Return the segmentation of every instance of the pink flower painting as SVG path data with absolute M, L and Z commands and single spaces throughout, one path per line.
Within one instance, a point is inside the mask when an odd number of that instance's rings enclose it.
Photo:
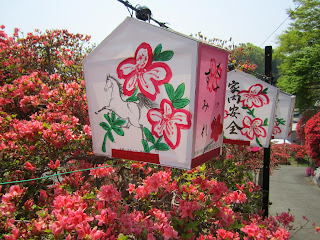
M 273 135 L 280 134 L 282 132 L 280 127 L 275 123 L 274 126 L 273 131 Z
M 206 75 L 208 74 L 207 79 L 207 89 L 210 91 L 208 92 L 216 91 L 218 88 L 218 82 L 221 78 L 222 70 L 221 64 L 216 65 L 216 61 L 215 59 L 211 59 L 210 62 L 210 69 L 208 73 L 207 72 Z
M 246 136 L 248 139 L 252 140 L 256 137 L 266 137 L 267 135 L 266 131 L 262 126 L 264 122 L 259 118 L 251 119 L 250 117 L 246 116 L 245 116 L 243 120 L 243 127 L 241 130 L 242 135 Z
M 123 61 L 118 65 L 117 70 L 118 77 L 121 79 L 124 79 L 123 92 L 125 95 L 130 96 L 135 92 L 137 85 L 140 91 L 148 98 L 153 101 L 156 99 L 156 95 L 160 92 L 158 86 L 169 82 L 172 76 L 172 72 L 170 68 L 166 63 L 160 62 L 153 62 L 153 52 L 151 47 L 148 43 L 144 43 L 140 44 L 135 53 L 135 57 L 128 58 Z
M 269 104 L 269 99 L 266 93 L 264 93 L 263 88 L 264 87 L 260 84 L 255 84 L 250 87 L 249 90 L 244 90 L 239 92 L 238 95 L 242 96 L 240 102 L 242 102 L 244 107 L 252 108 L 253 107 L 261 107 L 267 104 Z
M 160 109 L 150 109 L 147 114 L 148 121 L 152 124 L 152 134 L 159 138 L 159 137 L 163 135 L 166 142 L 170 147 L 170 148 L 174 149 L 180 144 L 181 136 L 181 129 L 189 129 L 191 126 L 191 119 L 192 115 L 189 111 L 182 109 L 177 110 L 173 107 L 171 102 L 167 99 L 163 99 L 160 105 Z
M 219 114 L 217 118 L 218 119 L 214 119 L 211 124 L 212 133 L 211 134 L 211 139 L 214 139 L 214 141 L 217 141 L 220 135 L 221 133 L 222 135 L 223 129 L 223 124 L 221 122 L 221 115 Z

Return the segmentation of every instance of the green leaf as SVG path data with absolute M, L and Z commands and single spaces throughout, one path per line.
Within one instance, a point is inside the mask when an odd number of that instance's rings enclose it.
M 154 144 L 154 145 L 158 145 L 161 141 L 163 137 L 163 135 L 161 135 Z
M 156 59 L 158 59 L 162 50 L 162 44 L 158 44 L 155 49 L 153 53 L 153 61 L 159 61 Z
M 192 233 L 187 233 L 189 234 L 184 233 L 183 235 L 182 233 L 182 238 L 184 239 L 188 239 L 192 237 L 193 237 L 194 234 Z
M 102 122 L 99 124 L 104 130 L 109 131 L 110 131 L 111 128 L 107 123 L 103 122 Z
M 170 149 L 170 147 L 165 143 L 157 143 L 159 144 L 155 145 L 155 149 L 161 151 L 166 151 Z
M 150 152 L 149 146 L 147 141 L 144 139 L 141 140 L 141 141 L 145 152 L 148 153 Z
M 169 50 L 165 51 L 164 51 L 161 53 L 160 54 L 156 61 L 168 61 L 173 57 L 174 53 L 173 51 Z
M 108 121 L 111 126 L 112 122 L 108 114 L 104 114 L 104 118 Z
M 183 83 L 179 85 L 174 94 L 174 99 L 176 100 L 180 99 L 183 95 L 185 91 L 185 84 Z
M 154 144 L 155 144 L 155 138 L 154 137 L 148 128 L 144 127 L 143 130 L 146 137 L 148 141 L 149 141 Z
M 262 93 L 265 94 L 267 94 L 268 88 L 264 88 L 266 89 L 263 89 Z
M 121 126 L 125 124 L 127 122 L 123 119 L 121 119 L 120 117 L 117 119 L 116 120 L 114 123 L 114 125 Z
M 118 127 L 114 126 L 112 129 L 116 132 L 115 133 L 121 136 L 124 136 L 124 132 L 123 129 L 122 129 Z
M 106 133 L 110 141 L 114 142 L 114 138 L 112 132 L 110 131 L 112 130 L 106 132 Z
M 107 133 L 104 135 L 104 139 L 102 145 L 102 152 L 104 152 L 105 154 L 106 150 L 106 140 L 108 136 Z
M 174 94 L 175 92 L 173 86 L 170 84 L 165 84 L 165 88 L 168 96 L 172 103 L 174 100 Z
M 268 119 L 267 117 L 264 121 L 264 122 L 262 126 L 268 126 Z
M 188 100 L 190 99 L 179 99 L 172 102 L 173 107 L 177 109 L 181 109 L 188 105 L 190 101 Z
M 115 117 L 115 112 L 113 110 L 112 112 L 111 119 L 113 124 L 114 122 L 116 118 L 115 119 L 116 115 Z
M 247 113 L 253 117 L 255 118 L 254 111 L 255 110 L 254 107 L 251 111 L 249 108 Z
M 129 97 L 131 98 L 126 99 L 126 102 L 134 102 L 138 101 L 138 97 L 134 96 Z
M 137 86 L 134 92 L 130 97 L 126 99 L 126 102 L 133 102 L 138 101 L 138 99 L 136 95 L 138 91 L 138 86 Z
M 128 240 L 128 237 L 121 233 L 120 233 L 118 237 L 118 240 Z

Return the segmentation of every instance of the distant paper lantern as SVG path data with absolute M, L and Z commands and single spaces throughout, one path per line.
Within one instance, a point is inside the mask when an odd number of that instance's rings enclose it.
M 222 134 L 227 70 L 228 52 L 204 43 L 190 37 L 131 18 L 127 18 L 95 49 L 84 59 L 84 69 L 90 120 L 93 138 L 93 148 L 94 154 L 147 162 L 186 169 L 190 169 L 220 154 L 223 138 Z
M 297 98 L 293 95 L 280 91 L 277 106 L 275 118 L 273 133 L 273 138 L 280 139 L 287 139 L 290 134 L 291 134 L 292 122 L 295 104 L 295 99 Z
M 253 76 L 238 70 L 235 70 L 228 73 L 227 80 L 225 111 L 224 122 L 224 143 L 230 143 L 241 144 L 253 146 L 265 147 L 269 146 L 273 130 L 274 120 L 277 101 L 278 99 L 279 89 L 258 79 Z

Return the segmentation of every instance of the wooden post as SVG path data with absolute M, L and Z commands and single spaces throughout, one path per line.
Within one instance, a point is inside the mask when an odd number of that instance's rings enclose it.
M 264 148 L 264 155 L 263 176 L 263 184 L 262 188 L 263 192 L 263 209 L 264 211 L 263 216 L 264 218 L 268 217 L 269 213 L 269 198 L 270 168 L 270 144 L 268 148 Z M 272 82 L 272 46 L 266 46 L 265 49 L 265 75 L 267 78 L 267 82 L 271 84 Z

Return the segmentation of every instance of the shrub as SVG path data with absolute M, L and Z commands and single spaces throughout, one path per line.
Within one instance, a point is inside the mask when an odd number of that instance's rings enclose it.
M 308 151 L 308 153 L 310 157 L 314 162 L 316 167 L 320 167 L 320 112 L 319 112 L 308 121 L 305 128 L 306 142 L 306 147 Z

